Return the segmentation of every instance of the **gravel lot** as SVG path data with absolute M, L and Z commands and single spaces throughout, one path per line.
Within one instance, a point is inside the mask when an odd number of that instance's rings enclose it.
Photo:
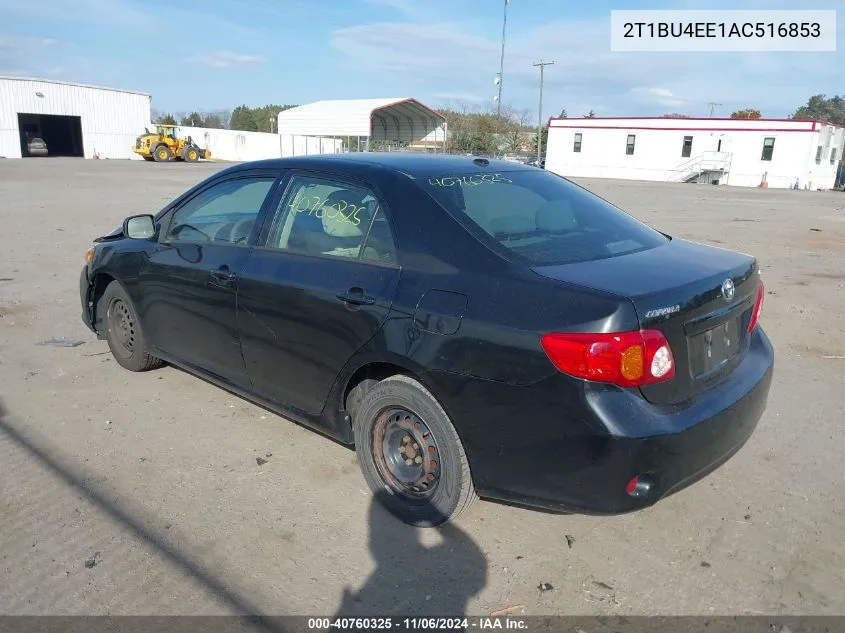
M 755 435 L 741 452 L 711 477 L 645 511 L 620 517 L 557 516 L 482 501 L 453 526 L 437 531 L 408 529 L 374 506 L 351 451 L 172 367 L 140 375 L 122 371 L 80 320 L 78 274 L 91 239 L 113 228 L 127 215 L 151 211 L 223 165 L 33 159 L 0 161 L 0 253 L 0 401 L 0 612 L 7 614 L 217 614 L 249 611 L 276 614 L 331 615 L 348 603 L 383 613 L 483 614 L 512 605 L 524 605 L 524 614 L 845 614 L 845 513 L 845 437 L 841 420 L 845 379 L 845 194 L 594 180 L 583 183 L 667 233 L 757 255 L 768 290 L 762 321 L 776 348 L 776 372 L 768 409 Z M 51 337 L 76 337 L 86 344 L 68 348 L 37 344 Z

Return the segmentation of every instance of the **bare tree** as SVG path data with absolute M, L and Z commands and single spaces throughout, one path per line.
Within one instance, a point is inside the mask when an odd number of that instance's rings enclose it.
M 514 109 L 508 106 L 502 110 L 502 127 L 504 134 L 507 151 L 516 153 L 522 151 L 525 147 L 528 134 L 531 129 L 531 111 L 523 109 Z

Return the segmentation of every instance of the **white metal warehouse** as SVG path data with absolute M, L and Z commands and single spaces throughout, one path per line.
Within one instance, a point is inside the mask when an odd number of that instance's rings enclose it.
M 606 118 L 550 119 L 546 169 L 565 176 L 680 182 L 699 182 L 752 187 L 827 189 L 833 188 L 845 141 L 845 128 L 816 121 L 770 119 L 662 118 Z
M 138 157 L 131 151 L 135 140 L 151 122 L 151 100 L 149 94 L 137 92 L 42 79 L 15 77 L 0 77 L 0 157 L 15 158 L 26 156 L 30 138 L 40 138 L 45 141 L 49 156 L 72 156 L 90 158 L 128 159 Z
M 301 135 L 317 137 L 343 137 L 356 138 L 360 149 L 370 149 L 372 142 L 386 142 L 398 145 L 437 148 L 445 148 L 447 136 L 447 124 L 446 117 L 413 98 L 383 98 L 379 99 L 331 100 L 319 101 L 279 112 L 277 133 L 285 135 Z

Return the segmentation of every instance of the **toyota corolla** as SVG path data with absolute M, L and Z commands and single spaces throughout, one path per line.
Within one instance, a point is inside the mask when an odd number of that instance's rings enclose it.
M 773 349 L 759 322 L 765 291 L 755 257 L 663 234 L 565 178 L 528 166 L 479 158 L 361 153 L 271 160 L 235 165 L 190 188 L 155 215 L 134 215 L 88 250 L 80 282 L 83 321 L 108 344 L 117 362 L 129 371 L 146 371 L 170 363 L 355 448 L 365 480 L 390 511 L 412 525 L 433 526 L 453 519 L 479 497 L 568 512 L 615 514 L 642 509 L 706 476 L 735 454 L 751 436 L 766 407 L 774 363 Z

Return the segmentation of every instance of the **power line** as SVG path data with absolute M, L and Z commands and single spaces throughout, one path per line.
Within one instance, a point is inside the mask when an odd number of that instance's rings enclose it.
M 537 162 L 539 167 L 541 162 L 542 148 L 542 121 L 543 99 L 544 77 L 544 70 L 545 66 L 554 64 L 554 61 L 545 62 L 541 60 L 538 62 L 532 65 L 540 68 L 540 86 L 537 137 Z
M 708 103 L 708 104 L 710 108 L 709 118 L 713 118 L 714 108 L 718 106 L 722 106 L 724 104 L 719 103 L 712 102 Z

